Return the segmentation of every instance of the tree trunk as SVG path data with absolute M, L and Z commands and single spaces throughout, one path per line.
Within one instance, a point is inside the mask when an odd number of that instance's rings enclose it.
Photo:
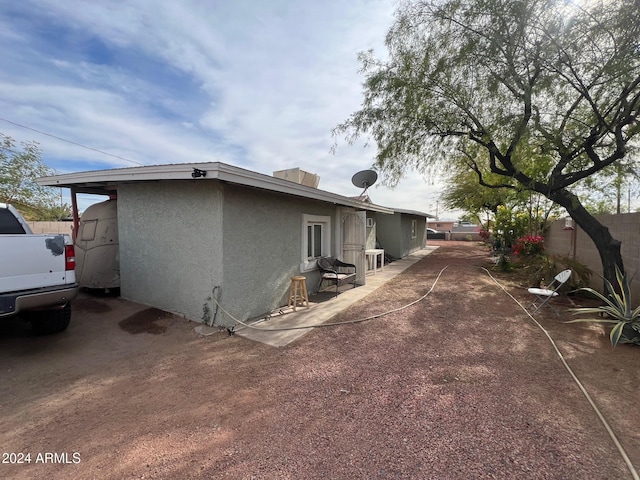
M 617 289 L 616 270 L 616 265 L 619 267 L 621 272 L 624 273 L 623 262 L 621 252 L 621 242 L 613 238 L 607 227 L 602 224 L 592 215 L 585 209 L 576 196 L 564 189 L 552 193 L 549 198 L 564 207 L 577 225 L 580 226 L 593 242 L 599 253 L 603 270 L 603 277 L 610 282 Z

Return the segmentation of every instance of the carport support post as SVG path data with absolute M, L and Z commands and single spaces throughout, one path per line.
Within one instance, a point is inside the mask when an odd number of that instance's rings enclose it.
M 71 200 L 72 206 L 73 224 L 72 239 L 74 244 L 75 244 L 79 227 L 79 217 L 77 203 L 77 190 L 73 187 L 71 187 Z

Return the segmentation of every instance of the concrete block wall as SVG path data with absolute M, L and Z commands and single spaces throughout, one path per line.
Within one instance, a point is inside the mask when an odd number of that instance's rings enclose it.
M 73 222 L 51 221 L 29 221 L 27 222 L 34 234 L 67 234 L 71 236 L 72 230 Z
M 602 267 L 599 254 L 595 246 L 591 240 L 580 227 L 575 226 L 575 230 L 564 230 L 565 225 L 564 218 L 553 223 L 545 238 L 545 248 L 547 253 L 551 255 L 560 255 L 574 257 L 591 269 L 593 273 L 591 287 L 602 291 L 602 281 L 598 275 L 602 275 Z M 640 305 L 640 212 L 614 215 L 600 215 L 596 217 L 604 225 L 608 227 L 612 236 L 622 242 L 621 251 L 626 272 L 632 278 L 631 285 L 631 293 L 634 306 Z
M 482 239 L 479 234 L 479 232 L 452 232 L 447 234 L 449 240 L 460 241 L 481 241 Z

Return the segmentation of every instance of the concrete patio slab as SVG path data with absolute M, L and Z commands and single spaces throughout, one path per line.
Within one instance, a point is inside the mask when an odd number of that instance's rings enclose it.
M 275 315 L 252 323 L 248 326 L 240 325 L 235 329 L 235 333 L 239 336 L 275 347 L 284 347 L 312 330 L 314 325 L 319 325 L 325 323 L 337 314 L 351 305 L 375 291 L 387 282 L 438 248 L 438 246 L 428 246 L 403 258 L 386 265 L 374 275 L 369 273 L 366 277 L 366 284 L 355 288 L 350 288 L 341 292 L 336 298 L 321 302 L 314 302 L 310 295 L 310 309 L 299 307 L 294 311 L 290 308 L 283 308 Z

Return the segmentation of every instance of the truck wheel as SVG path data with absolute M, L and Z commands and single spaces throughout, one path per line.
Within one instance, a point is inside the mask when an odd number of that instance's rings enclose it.
M 70 323 L 71 315 L 71 304 L 69 302 L 62 308 L 37 312 L 32 312 L 36 314 L 31 317 L 32 330 L 38 335 L 50 334 L 60 332 L 66 329 Z

